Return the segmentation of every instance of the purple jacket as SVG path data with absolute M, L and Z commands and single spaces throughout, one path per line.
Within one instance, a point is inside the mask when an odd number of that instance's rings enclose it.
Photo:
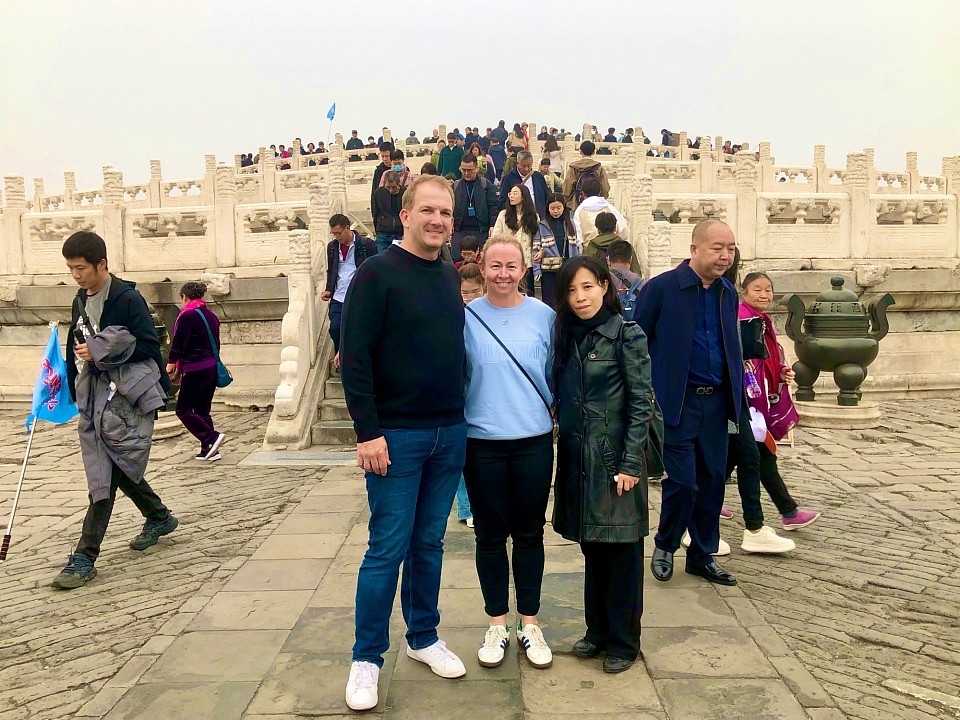
M 205 369 L 216 366 L 216 357 L 205 325 L 196 310 L 191 310 L 180 315 L 175 325 L 175 329 L 168 358 L 168 364 L 179 363 L 181 371 L 187 372 Z M 219 329 L 220 324 L 216 315 L 206 306 L 201 306 L 200 310 L 208 323 L 218 350 L 220 346 Z

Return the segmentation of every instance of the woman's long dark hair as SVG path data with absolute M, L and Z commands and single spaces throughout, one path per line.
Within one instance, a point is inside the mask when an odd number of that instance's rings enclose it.
M 546 201 L 547 215 L 547 221 L 548 225 L 557 220 L 562 221 L 568 237 L 573 237 L 576 233 L 570 215 L 570 211 L 566 204 L 565 196 L 561 193 L 553 193 L 548 196 Z M 555 219 L 549 213 L 549 206 L 555 202 L 560 203 L 563 207 L 563 213 L 560 218 Z
M 515 123 L 513 129 L 513 131 L 517 137 L 523 137 L 523 132 L 520 123 Z
M 505 214 L 505 220 L 506 224 L 511 231 L 516 232 L 521 228 L 532 238 L 536 236 L 539 230 L 539 219 L 537 211 L 528 189 L 523 184 L 519 184 L 513 187 L 519 188 L 522 196 L 521 205 L 521 212 L 518 224 L 517 214 L 513 205 L 509 203 L 509 198 Z
M 554 352 L 552 370 L 553 391 L 555 398 L 559 380 L 569 355 L 573 341 L 571 324 L 578 319 L 570 305 L 569 289 L 578 270 L 585 268 L 594 276 L 598 284 L 606 283 L 606 288 L 601 309 L 619 315 L 622 309 L 618 294 L 610 278 L 608 268 L 598 259 L 589 255 L 582 255 L 570 259 L 563 263 L 557 273 L 556 284 L 556 316 L 554 330 Z
M 553 152 L 561 150 L 556 139 L 550 134 L 544 142 L 543 152 Z

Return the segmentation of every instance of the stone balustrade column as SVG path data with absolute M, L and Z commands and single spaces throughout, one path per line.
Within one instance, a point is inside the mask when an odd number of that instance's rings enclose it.
M 312 272 L 318 285 L 325 284 L 327 264 L 326 246 L 330 236 L 329 228 L 330 210 L 330 195 L 328 183 L 321 180 L 309 185 L 308 226 L 313 257 L 313 267 Z
M 588 140 L 593 141 L 592 126 L 590 123 L 584 123 L 582 127 L 581 142 Z
M 537 141 L 536 138 L 540 131 L 534 121 L 527 121 L 528 125 L 529 146 L 529 150 L 534 156 L 534 170 L 538 170 L 539 168 L 538 164 L 542 143 Z
M 301 170 L 302 158 L 301 152 L 302 146 L 302 142 L 299 138 L 295 138 L 293 142 L 291 170 Z
M 342 158 L 344 154 L 345 145 L 342 133 L 336 133 L 335 135 L 334 148 L 328 149 L 330 154 L 333 155 L 335 154 Z
M 101 196 L 102 229 L 101 235 L 105 241 L 111 271 L 125 271 L 125 249 L 123 219 L 123 179 L 122 172 L 110 166 L 102 166 L 103 182 Z
M 654 277 L 673 268 L 672 251 L 671 223 L 664 221 L 656 221 L 651 223 L 647 231 L 647 236 L 649 273 L 648 277 Z
M 723 149 L 724 140 L 723 137 L 718 135 L 714 139 L 714 147 L 716 154 L 716 158 L 715 158 L 717 162 L 723 162 L 725 161 Z
M 947 157 L 942 158 L 942 174 L 945 178 L 946 183 L 945 194 L 951 194 L 956 198 L 958 208 L 960 208 L 960 155 Z M 957 228 L 957 236 L 954 240 L 953 246 L 955 250 L 954 257 L 960 257 L 960 223 L 954 223 Z
M 446 124 L 441 123 L 438 127 L 438 139 L 443 139 L 446 143 L 447 135 L 447 128 Z
M 215 187 L 215 180 L 217 167 L 216 156 L 213 154 L 205 154 L 204 159 L 204 174 L 201 186 L 201 191 L 198 204 L 205 206 L 212 206 L 214 203 Z
M 22 217 L 26 210 L 25 182 L 23 176 L 11 175 L 4 175 L 3 210 L 3 222 L 0 226 L 0 240 L 2 244 L 0 256 L 0 274 L 7 275 L 19 275 L 24 274 L 24 248 L 21 231 Z
M 260 184 L 262 197 L 260 202 L 269 203 L 276 202 L 276 180 L 277 164 L 275 155 L 271 149 L 260 147 L 261 167 L 260 171 L 261 177 Z
M 279 371 L 279 382 L 275 395 L 275 416 L 288 418 L 297 415 L 306 380 L 316 351 L 317 338 L 316 329 L 317 314 L 313 300 L 315 292 L 313 279 L 311 275 L 312 257 L 309 231 L 299 230 L 289 233 L 288 253 L 290 264 L 288 279 L 288 309 L 281 322 L 281 353 Z
M 681 160 L 690 160 L 690 156 L 691 152 L 687 145 L 688 137 L 688 133 L 685 131 L 681 131 L 678 137 L 679 137 L 676 157 Z
M 875 177 L 871 180 L 871 157 L 865 152 L 848 154 L 846 167 L 843 173 L 843 190 L 848 194 L 850 201 L 850 245 L 852 258 L 863 258 L 867 256 L 869 235 L 870 230 L 875 223 L 876 215 L 870 204 L 870 196 L 875 186 Z
M 150 171 L 150 177 L 148 185 L 148 195 L 149 207 L 155 209 L 162 207 L 162 197 L 160 185 L 162 180 L 161 162 L 155 159 L 149 161 Z
M 390 128 L 383 129 L 383 140 L 384 142 L 393 144 L 394 142 L 392 132 Z
M 342 158 L 332 158 L 330 165 L 330 208 L 332 214 L 340 213 L 344 214 L 348 214 L 348 199 L 346 183 L 345 163 Z
M 239 174 L 243 168 L 241 163 L 242 163 L 242 154 L 234 154 L 234 169 L 236 174 Z
M 243 236 L 242 228 L 237 227 L 236 219 L 237 189 L 235 169 L 227 164 L 219 164 L 215 170 L 214 193 L 214 225 L 217 269 L 236 267 L 238 250 L 237 243 L 241 241 Z
M 639 172 L 634 174 L 631 193 L 629 213 L 630 233 L 630 240 L 638 259 L 643 277 L 648 279 L 652 277 L 647 238 L 648 229 L 653 220 L 654 201 L 653 194 L 653 177 Z
M 878 176 L 875 163 L 875 152 L 873 148 L 866 148 L 862 151 L 866 156 L 867 160 L 868 176 L 868 188 L 870 193 L 876 193 L 878 190 Z
M 64 210 L 72 210 L 76 207 L 74 195 L 76 191 L 76 186 L 75 173 L 72 171 L 64 171 Z
M 616 208 L 621 209 L 628 220 L 631 207 L 632 184 L 635 173 L 633 151 L 629 145 L 624 145 L 618 155 L 613 168 L 616 181 L 616 192 L 610 199 Z
M 43 212 L 47 210 L 43 200 L 45 193 L 44 186 L 44 182 L 42 178 L 34 178 L 34 189 L 33 212 Z
M 735 159 L 734 175 L 737 200 L 737 211 L 736 224 L 732 228 L 741 252 L 741 260 L 752 260 L 756 258 L 756 242 L 758 209 L 757 204 L 757 195 L 759 183 L 757 163 L 753 153 L 746 150 L 736 153 Z
M 906 154 L 906 173 L 908 177 L 909 185 L 907 191 L 910 193 L 920 193 L 920 175 L 918 167 L 918 153 L 915 151 L 908 151 Z
M 713 152 L 710 138 L 706 136 L 700 137 L 699 158 L 699 182 L 700 192 L 705 193 L 711 193 L 716 192 L 716 187 L 717 183 Z
M 830 192 L 829 177 L 826 166 L 825 153 L 825 145 L 814 145 L 814 156 L 813 163 L 816 173 L 816 192 Z
M 760 184 L 762 191 L 767 192 L 773 192 L 777 190 L 776 186 L 777 180 L 773 171 L 773 159 L 771 153 L 771 144 L 767 141 L 762 141 L 759 145 L 759 162 Z

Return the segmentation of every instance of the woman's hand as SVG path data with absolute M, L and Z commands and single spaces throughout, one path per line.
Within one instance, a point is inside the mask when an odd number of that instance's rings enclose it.
M 618 496 L 622 496 L 623 492 L 630 490 L 639 483 L 639 477 L 634 476 L 619 472 L 617 484 L 617 492 Z
M 534 254 L 532 258 L 534 262 L 538 262 L 542 260 L 543 256 L 543 251 L 541 250 Z
M 794 381 L 796 375 L 792 368 L 788 366 L 784 366 L 781 370 L 781 379 L 786 382 L 790 383 Z

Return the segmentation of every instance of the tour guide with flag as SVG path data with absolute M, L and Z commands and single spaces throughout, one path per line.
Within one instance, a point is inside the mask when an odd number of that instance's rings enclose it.
M 51 325 L 51 333 L 41 362 L 39 375 L 34 387 L 31 413 L 26 423 L 29 436 L 21 472 L 7 526 L 0 548 L 0 561 L 5 561 L 9 547 L 18 503 L 25 476 L 26 468 L 32 444 L 34 430 L 39 419 L 59 424 L 66 423 L 76 416 L 78 412 L 76 406 L 67 390 L 66 377 L 66 364 L 60 350 L 57 322 Z
M 84 231 L 73 234 L 65 242 L 61 251 L 79 290 L 73 304 L 66 365 L 69 390 L 79 411 L 78 436 L 89 492 L 89 505 L 78 544 L 67 564 L 51 585 L 64 590 L 79 587 L 96 576 L 95 564 L 112 512 L 117 489 L 129 497 L 147 521 L 129 547 L 141 551 L 157 543 L 160 537 L 171 533 L 179 524 L 144 478 L 150 451 L 156 411 L 163 406 L 171 385 L 163 367 L 158 337 L 145 301 L 133 284 L 109 274 L 105 243 L 99 235 Z

